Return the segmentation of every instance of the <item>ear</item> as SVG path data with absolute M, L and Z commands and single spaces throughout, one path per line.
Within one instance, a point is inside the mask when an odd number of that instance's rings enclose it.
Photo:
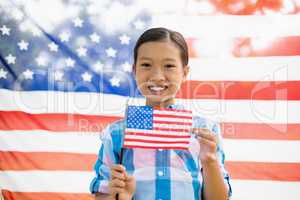
M 131 72 L 134 78 L 136 78 L 136 67 L 134 63 L 132 66 L 132 72 Z
M 183 82 L 186 80 L 190 69 L 191 68 L 187 65 L 183 67 Z

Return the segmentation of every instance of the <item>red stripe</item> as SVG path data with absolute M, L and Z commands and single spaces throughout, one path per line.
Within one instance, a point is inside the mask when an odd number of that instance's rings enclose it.
M 97 155 L 85 154 L 56 153 L 36 152 L 28 152 L 24 153 L 18 152 L 1 152 L 0 157 L 2 162 L 0 170 L 69 170 L 88 171 L 92 171 L 95 162 L 97 158 Z M 230 161 L 226 161 L 225 166 L 229 173 L 231 178 L 236 179 L 270 180 L 287 181 L 300 181 L 300 163 L 277 163 L 255 162 L 246 162 Z M 169 147 L 163 147 L 163 149 L 173 149 L 175 148 Z M 141 148 L 141 146 L 129 146 L 132 148 L 136 147 Z M 185 148 L 178 148 L 181 149 L 187 149 Z
M 232 162 L 229 161 L 225 163 L 226 170 L 227 168 L 232 179 L 241 179 L 262 180 L 285 181 L 300 181 L 300 163 L 276 163 L 254 162 L 236 162 L 238 161 Z
M 69 125 L 68 114 L 32 114 L 16 111 L 0 111 L 0 130 L 47 130 L 56 132 L 63 131 L 80 131 L 89 132 L 93 131 L 97 134 L 109 123 L 121 119 L 118 117 L 101 116 L 79 115 L 73 114 L 74 119 L 73 124 Z M 223 138 L 239 139 L 278 140 L 300 140 L 300 124 L 270 124 L 248 123 L 221 123 Z M 167 128 L 154 128 L 154 130 L 186 132 L 190 131 L 186 129 L 173 129 L 171 130 Z M 84 122 L 87 125 L 81 126 L 80 120 Z
M 132 135 L 142 136 L 157 137 L 173 138 L 190 138 L 190 135 L 176 135 L 160 134 L 154 134 L 148 133 L 132 132 L 127 132 L 126 130 L 125 134 Z
M 157 127 L 153 127 L 153 130 L 167 131 L 172 132 L 189 132 L 189 129 L 177 129 L 165 128 Z
M 259 49 L 255 49 L 253 45 L 253 38 L 249 37 L 240 37 L 232 38 L 232 51 L 230 52 L 233 56 L 238 57 L 256 57 L 279 56 L 295 56 L 300 55 L 300 36 L 288 36 L 284 37 L 277 37 L 272 41 L 267 43 L 269 43 L 266 47 Z M 216 57 L 215 52 L 212 52 L 210 55 L 208 51 L 204 54 L 201 54 L 201 52 L 197 51 L 197 47 L 193 47 L 196 42 L 197 44 L 199 39 L 192 38 L 188 38 L 189 53 L 189 57 L 193 58 L 202 57 L 200 58 L 207 57 Z M 263 40 L 263 37 L 259 38 L 260 37 L 255 37 L 255 39 L 259 39 Z M 247 49 L 247 54 L 243 49 Z M 267 40 L 270 38 L 265 38 Z
M 177 122 L 167 121 L 153 120 L 153 123 L 160 124 L 170 124 L 181 125 L 185 125 L 190 126 L 193 124 L 191 123 L 185 122 L 175 121 Z
M 163 140 L 158 141 L 145 139 L 135 139 L 125 138 L 124 143 L 125 146 L 126 142 L 137 142 L 144 143 L 159 144 L 189 144 L 189 140 L 185 141 L 161 141 Z
M 180 116 L 176 115 L 164 114 L 158 114 L 154 113 L 153 115 L 154 119 L 156 117 L 168 118 L 172 118 L 187 119 L 192 119 L 192 116 Z
M 135 148 L 150 149 L 167 149 L 171 150 L 169 149 L 176 150 L 188 150 L 188 148 L 175 146 L 173 147 L 161 147 L 153 146 L 149 147 L 145 146 L 133 145 L 124 145 L 124 148 Z
M 154 110 L 165 111 L 170 111 L 174 112 L 174 115 L 176 115 L 176 113 L 186 113 L 190 114 L 193 113 L 189 110 L 181 109 L 168 108 L 154 107 Z
M 248 139 L 269 140 L 300 140 L 300 124 L 266 124 L 246 123 L 222 123 L 221 125 L 222 133 L 224 138 L 237 139 Z
M 190 99 L 221 99 L 230 100 L 234 99 L 251 100 L 300 100 L 300 81 L 199 81 L 191 80 L 183 83 L 180 90 L 176 96 L 177 98 Z
M 99 116 L 93 115 L 69 114 L 64 113 L 62 114 L 31 114 L 19 111 L 0 111 L 0 130 L 42 130 L 55 131 L 57 132 L 62 131 L 66 132 L 67 131 L 92 132 L 99 132 L 109 124 L 121 118 L 119 117 Z
M 0 151 L 0 155 L 1 161 L 0 170 L 76 170 L 91 171 L 95 162 L 97 158 L 97 155 L 89 154 L 65 153 L 45 152 L 15 152 L 17 151 L 10 152 L 6 152 Z
M 96 198 L 92 195 L 87 193 L 69 193 L 49 192 L 14 192 L 2 189 L 2 194 L 5 200 L 93 200 Z

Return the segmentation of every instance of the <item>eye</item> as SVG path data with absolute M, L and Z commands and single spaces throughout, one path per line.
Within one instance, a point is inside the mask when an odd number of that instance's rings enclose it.
M 177 67 L 175 65 L 171 64 L 166 64 L 165 67 L 168 68 L 172 68 Z
M 141 66 L 144 67 L 150 67 L 150 64 L 148 63 L 142 63 Z

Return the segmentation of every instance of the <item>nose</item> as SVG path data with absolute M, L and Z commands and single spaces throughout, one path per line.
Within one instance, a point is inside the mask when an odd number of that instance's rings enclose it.
M 156 82 L 163 81 L 165 80 L 165 76 L 164 71 L 157 67 L 158 68 L 153 68 L 153 70 L 151 72 L 150 77 L 150 81 Z

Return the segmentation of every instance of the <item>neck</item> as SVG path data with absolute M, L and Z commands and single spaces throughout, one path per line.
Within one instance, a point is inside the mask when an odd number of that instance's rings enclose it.
M 154 102 L 147 99 L 146 101 L 146 105 L 154 107 L 165 108 L 175 103 L 175 99 L 169 99 L 165 101 L 159 102 Z

